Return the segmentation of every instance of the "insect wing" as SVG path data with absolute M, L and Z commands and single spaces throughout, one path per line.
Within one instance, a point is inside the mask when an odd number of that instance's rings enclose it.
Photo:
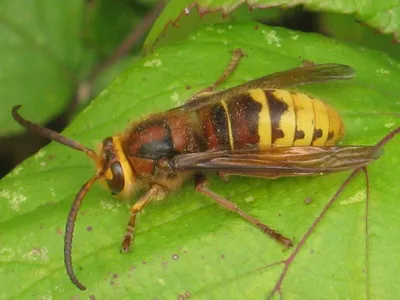
M 195 96 L 186 103 L 175 109 L 186 110 L 193 110 L 217 103 L 219 101 L 228 99 L 236 95 L 241 94 L 253 89 L 273 89 L 317 83 L 329 82 L 330 81 L 350 79 L 355 76 L 355 70 L 349 66 L 340 64 L 322 64 L 316 65 L 312 64 L 271 74 L 222 91 L 200 94 Z
M 300 147 L 278 147 L 265 150 L 252 149 L 211 151 L 200 153 L 186 154 L 178 155 L 173 159 L 172 164 L 176 170 L 209 171 L 220 172 L 226 174 L 272 178 L 288 176 L 297 176 L 327 173 L 342 171 L 362 167 L 377 159 L 382 154 L 382 149 L 372 146 L 346 146 L 342 147 L 336 146 L 317 147 L 313 146 Z

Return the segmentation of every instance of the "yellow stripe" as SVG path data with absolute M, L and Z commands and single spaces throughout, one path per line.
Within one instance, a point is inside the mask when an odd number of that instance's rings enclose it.
M 259 113 L 258 122 L 258 130 L 257 130 L 259 137 L 259 145 L 260 149 L 266 149 L 271 147 L 271 125 L 270 112 L 265 93 L 262 89 L 255 89 L 249 91 L 251 98 L 256 102 L 261 104 L 261 109 Z
M 295 129 L 295 115 L 293 103 L 293 99 L 290 92 L 283 90 L 274 90 L 273 95 L 282 102 L 286 103 L 288 107 L 286 112 L 283 113 L 280 120 L 279 127 L 283 132 L 284 136 L 275 140 L 274 145 L 277 146 L 289 146 L 293 145 Z
M 316 130 L 321 129 L 322 131 L 322 136 L 314 141 L 312 144 L 314 146 L 324 146 L 327 139 L 329 128 L 329 118 L 326 105 L 324 103 L 317 99 L 313 99 L 313 102 L 315 114 L 315 128 Z
M 329 106 L 327 105 L 326 104 L 329 117 L 329 122 L 330 120 L 329 127 L 329 131 L 333 132 L 333 137 L 331 140 L 327 140 L 326 145 L 333 145 L 337 143 L 343 135 L 343 128 L 344 128 L 342 120 L 339 114 Z
M 295 140 L 293 144 L 295 146 L 306 146 L 311 145 L 314 131 L 314 109 L 312 103 L 312 99 L 308 96 L 303 94 L 296 93 L 292 94 L 294 106 L 295 107 L 296 119 L 297 131 L 304 131 L 304 138 Z
M 231 150 L 234 150 L 234 143 L 233 138 L 232 127 L 231 123 L 230 114 L 225 100 L 221 100 L 220 102 L 222 105 L 226 113 L 228 125 L 228 130 L 229 140 L 231 148 Z
M 113 139 L 113 143 L 114 147 L 113 149 L 117 157 L 117 158 L 121 165 L 123 172 L 124 182 L 124 186 L 123 190 L 118 195 L 123 197 L 122 198 L 126 199 L 130 197 L 134 192 L 137 185 L 136 179 L 129 162 L 123 150 L 122 145 L 122 138 L 118 137 L 119 136 L 114 136 Z

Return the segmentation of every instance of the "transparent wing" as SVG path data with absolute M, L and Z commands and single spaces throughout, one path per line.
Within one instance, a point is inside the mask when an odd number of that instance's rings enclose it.
M 380 157 L 382 153 L 382 149 L 374 146 L 327 146 L 323 147 L 305 146 L 299 147 L 278 147 L 265 150 L 252 149 L 211 151 L 199 153 L 177 155 L 172 161 L 172 166 L 178 171 L 210 171 L 221 172 L 225 174 L 230 174 L 273 178 L 287 176 L 297 176 L 336 172 L 352 169 L 365 166 Z
M 216 103 L 222 100 L 228 99 L 235 95 L 241 94 L 252 89 L 273 89 L 304 85 L 309 84 L 320 83 L 338 80 L 344 80 L 352 78 L 355 76 L 355 70 L 349 66 L 338 64 L 321 64 L 317 65 L 308 65 L 268 75 L 225 90 L 196 95 L 183 105 L 174 109 L 181 110 L 193 110 Z

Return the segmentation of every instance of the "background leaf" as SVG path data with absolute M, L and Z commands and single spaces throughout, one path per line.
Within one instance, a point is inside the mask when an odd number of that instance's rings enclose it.
M 330 0 L 324 1 L 304 0 L 300 1 L 286 0 L 249 0 L 245 1 L 239 0 L 220 0 L 216 1 L 202 0 L 198 1 L 188 0 L 174 0 L 169 2 L 164 10 L 155 23 L 146 40 L 144 47 L 145 51 L 151 49 L 154 45 L 159 43 L 164 44 L 173 41 L 182 36 L 207 23 L 226 22 L 232 20 L 236 20 L 237 16 L 241 20 L 259 19 L 261 15 L 256 8 L 268 8 L 262 19 L 268 18 L 270 21 L 277 12 L 273 10 L 272 15 L 268 15 L 270 10 L 275 7 L 286 8 L 302 5 L 308 10 L 312 11 L 342 13 L 343 14 L 353 14 L 357 20 L 379 30 L 380 32 L 393 35 L 397 41 L 400 33 L 400 0 L 384 1 L 362 1 Z M 244 14 L 244 9 L 253 10 L 258 14 Z M 242 11 L 236 16 L 231 13 L 239 8 Z M 173 27 L 178 27 L 180 30 L 173 30 Z
M 76 70 L 83 66 L 82 61 L 92 59 L 84 50 L 78 38 L 80 34 L 80 24 L 82 20 L 83 8 L 82 1 L 76 0 L 59 3 L 51 1 L 1 1 L 0 6 L 0 40 L 2 75 L 0 79 L 0 96 L 3 106 L 0 115 L 0 135 L 6 135 L 21 129 L 9 118 L 11 107 L 16 104 L 22 104 L 26 109 L 26 115 L 32 118 L 37 111 L 38 103 L 42 103 L 38 121 L 48 121 L 50 117 L 60 112 L 67 104 L 77 80 Z
M 319 18 L 322 29 L 323 32 L 340 40 L 349 41 L 374 49 L 386 52 L 392 57 L 398 60 L 400 57 L 400 46 L 393 41 L 393 37 L 389 35 L 381 35 L 378 31 L 368 27 L 364 24 L 361 24 L 348 15 L 332 14 L 321 14 Z
M 293 253 L 294 249 L 283 251 L 282 247 L 236 216 L 221 208 L 211 200 L 196 193 L 189 183 L 163 202 L 150 204 L 139 217 L 134 251 L 124 256 L 118 252 L 128 217 L 128 203 L 114 200 L 106 190 L 97 185 L 87 195 L 78 218 L 73 249 L 73 260 L 78 276 L 90 289 L 81 293 L 69 281 L 64 271 L 62 250 L 65 219 L 74 195 L 84 181 L 93 175 L 94 169 L 83 154 L 53 143 L 19 166 L 0 183 L 0 275 L 0 299 L 90 297 L 109 299 L 183 299 L 191 297 L 197 299 L 265 299 L 273 290 L 284 269 L 283 260 Z M 400 101 L 397 86 L 400 79 L 400 63 L 384 54 L 329 39 L 321 36 L 268 27 L 255 23 L 242 23 L 206 27 L 192 34 L 186 39 L 163 48 L 138 61 L 97 98 L 92 105 L 79 115 L 64 134 L 92 147 L 103 138 L 123 131 L 128 123 L 154 112 L 162 111 L 182 103 L 192 94 L 214 81 L 224 69 L 230 58 L 230 50 L 243 47 L 247 55 L 224 87 L 231 86 L 270 73 L 298 66 L 306 59 L 319 63 L 334 62 L 348 64 L 357 69 L 357 79 L 350 81 L 317 85 L 303 88 L 307 93 L 322 98 L 340 112 L 347 127 L 344 144 L 373 144 L 399 125 Z M 400 139 L 396 138 L 387 145 L 383 157 L 369 167 L 371 191 L 366 215 L 365 181 L 363 176 L 357 176 L 333 205 L 295 257 L 282 282 L 282 299 L 344 299 L 391 299 L 400 293 L 398 281 L 400 249 L 398 190 L 400 160 L 396 151 L 400 145 Z M 210 188 L 233 201 L 246 211 L 299 242 L 349 173 L 342 173 L 318 177 L 265 180 L 250 178 L 232 178 L 227 185 L 211 175 Z M 307 205 L 303 200 L 311 196 L 312 202 Z
M 130 0 L 120 0 L 70 1 L 66 3 L 61 1 L 33 0 L 28 3 L 23 0 L 4 0 L 0 5 L 0 40 L 1 49 L 0 64 L 1 68 L 0 83 L 0 94 L 2 105 L 0 116 L 0 179 L 24 159 L 34 154 L 47 143 L 43 138 L 23 131 L 24 130 L 9 118 L 11 109 L 15 105 L 20 104 L 24 106 L 26 117 L 57 131 L 64 129 L 77 114 L 129 65 L 132 63 L 132 54 L 140 51 L 144 36 L 162 6 L 150 7 L 151 3 L 134 3 Z M 147 25 L 141 22 L 146 19 Z
M 133 10 L 125 2 L 104 0 L 95 1 L 91 4 L 80 0 L 65 1 L 35 0 L 29 2 L 18 0 L 6 0 L 0 2 L 0 63 L 1 67 L 0 86 L 0 97 L 2 101 L 2 109 L 0 113 L 0 138 L 22 131 L 20 127 L 9 118 L 11 108 L 17 104 L 23 104 L 26 116 L 42 124 L 48 122 L 66 109 L 76 96 L 78 88 L 87 78 L 95 64 L 104 59 L 117 47 L 123 37 L 131 30 L 131 26 L 138 21 L 140 12 L 145 10 L 145 6 Z M 117 21 L 111 23 L 112 18 Z

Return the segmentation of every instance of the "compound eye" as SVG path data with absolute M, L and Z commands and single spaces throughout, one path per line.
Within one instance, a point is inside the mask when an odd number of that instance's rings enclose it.
M 109 188 L 113 195 L 119 194 L 123 190 L 125 182 L 124 181 L 124 177 L 123 170 L 121 165 L 117 160 L 110 165 L 110 169 L 112 173 L 113 177 L 111 180 L 107 180 L 107 184 Z

